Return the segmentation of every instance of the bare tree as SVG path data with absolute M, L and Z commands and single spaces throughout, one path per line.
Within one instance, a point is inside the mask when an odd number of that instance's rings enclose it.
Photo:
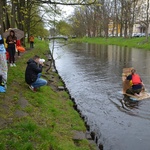
M 82 37 L 86 35 L 87 28 L 87 24 L 86 15 L 87 15 L 85 11 L 86 10 L 80 7 L 78 8 L 76 8 L 74 14 L 74 15 L 71 19 L 70 21 L 72 22 L 73 30 L 74 30 L 74 34 L 79 37 Z

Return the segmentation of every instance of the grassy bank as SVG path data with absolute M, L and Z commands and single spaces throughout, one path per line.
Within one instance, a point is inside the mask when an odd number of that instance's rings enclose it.
M 150 50 L 150 38 L 148 42 L 146 42 L 146 37 L 140 37 L 128 38 L 124 39 L 126 38 L 121 38 L 117 37 L 119 38 L 114 37 L 106 39 L 107 38 L 84 38 L 86 37 L 82 38 L 73 39 L 70 41 L 77 42 L 82 42 L 93 43 L 98 44 L 113 45 L 124 46 L 128 47 L 132 48 L 131 47 L 144 49 L 149 50 Z
M 47 74 L 45 71 L 46 67 L 48 67 L 49 62 L 46 62 L 43 73 L 45 78 L 48 80 L 48 85 L 40 88 L 38 92 L 32 92 L 28 87 L 24 80 L 24 74 L 27 60 L 36 54 L 47 60 L 47 54 L 49 53 L 48 46 L 47 42 L 37 40 L 35 44 L 35 48 L 31 50 L 27 50 L 21 57 L 17 59 L 16 63 L 17 67 L 13 67 L 8 69 L 8 87 L 6 93 L 0 93 L 0 150 L 94 150 L 95 148 L 94 144 L 89 144 L 89 141 L 87 139 L 83 139 L 79 140 L 74 138 L 78 132 L 82 131 L 85 132 L 86 130 L 84 123 L 77 112 L 73 108 L 73 102 L 69 98 L 69 94 L 65 91 L 60 91 L 56 88 L 60 85 L 63 85 L 58 75 L 50 70 Z

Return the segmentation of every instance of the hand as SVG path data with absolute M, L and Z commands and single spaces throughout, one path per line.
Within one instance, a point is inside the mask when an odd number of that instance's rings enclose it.
M 142 87 L 143 91 L 145 91 L 145 87 L 144 86 Z
M 146 91 L 145 86 L 143 83 L 142 86 L 143 91 Z
M 44 63 L 43 62 L 39 62 L 40 65 L 44 66 Z

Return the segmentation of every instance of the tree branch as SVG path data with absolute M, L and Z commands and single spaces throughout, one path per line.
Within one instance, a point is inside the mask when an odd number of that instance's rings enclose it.
M 95 4 L 97 0 L 93 0 L 92 2 L 86 2 L 86 0 L 84 0 L 81 2 L 74 3 L 72 2 L 66 3 L 62 2 L 58 2 L 49 0 L 40 0 L 41 3 L 46 3 L 53 4 L 57 5 L 55 4 L 64 5 L 90 5 Z M 39 0 L 38 1 L 39 3 Z

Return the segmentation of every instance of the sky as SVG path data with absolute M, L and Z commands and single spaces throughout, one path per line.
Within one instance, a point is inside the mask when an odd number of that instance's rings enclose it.
M 65 12 L 64 16 L 66 17 L 72 14 L 74 10 L 75 9 L 71 6 L 60 6 L 61 9 L 63 9 L 61 10 Z

